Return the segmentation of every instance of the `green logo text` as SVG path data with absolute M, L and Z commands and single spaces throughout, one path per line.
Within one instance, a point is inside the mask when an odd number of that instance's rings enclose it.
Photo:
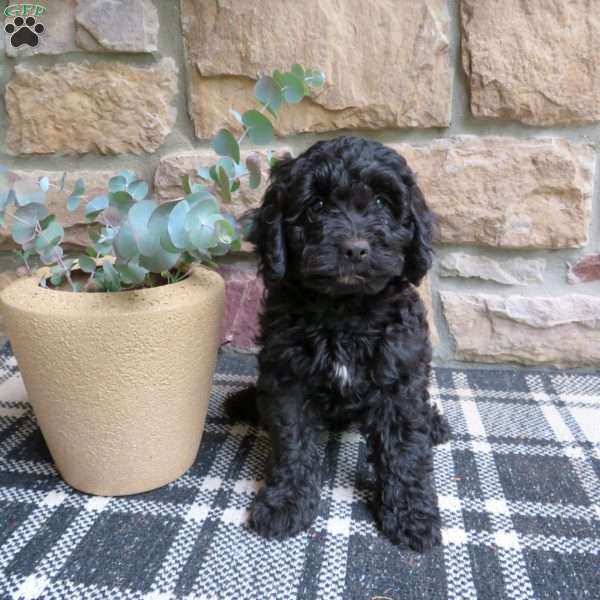
M 47 11 L 46 7 L 36 4 L 15 4 L 7 6 L 4 10 L 4 15 L 7 17 L 14 17 L 19 16 L 23 17 L 30 16 L 38 17 L 46 13 Z

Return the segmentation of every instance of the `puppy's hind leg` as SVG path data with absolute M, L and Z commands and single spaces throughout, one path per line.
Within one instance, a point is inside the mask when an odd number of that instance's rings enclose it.
M 299 385 L 290 386 L 267 392 L 259 388 L 258 403 L 262 420 L 267 424 L 272 446 L 270 463 L 271 467 L 266 476 L 266 485 L 259 492 L 251 509 L 250 526 L 258 533 L 268 538 L 282 539 L 292 536 L 309 527 L 316 517 L 318 510 L 321 478 L 318 445 L 319 431 L 303 408 L 303 387 Z

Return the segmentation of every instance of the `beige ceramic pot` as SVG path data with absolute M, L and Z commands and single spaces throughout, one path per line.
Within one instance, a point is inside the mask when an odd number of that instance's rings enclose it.
M 216 272 L 197 267 L 188 278 L 178 283 L 143 290 L 111 293 L 79 293 L 42 289 L 35 278 L 17 280 L 0 294 L 0 304 L 17 361 L 36 417 L 57 469 L 66 482 L 78 490 L 97 495 L 125 495 L 151 490 L 173 481 L 190 467 L 197 454 L 207 412 L 208 400 L 220 336 L 224 305 L 224 281 Z

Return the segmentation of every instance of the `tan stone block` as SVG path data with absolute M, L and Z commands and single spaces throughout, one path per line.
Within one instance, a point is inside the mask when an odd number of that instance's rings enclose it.
M 341 3 L 287 0 L 268 2 L 264 0 L 229 0 L 216 3 L 205 0 L 182 0 L 182 22 L 188 61 L 189 107 L 198 138 L 209 138 L 224 122 L 223 107 L 250 108 L 257 73 L 270 74 L 275 68 L 288 69 L 294 63 L 323 70 L 329 80 L 313 100 L 306 99 L 301 106 L 283 111 L 276 128 L 279 134 L 307 131 L 325 131 L 340 128 L 430 127 L 448 126 L 450 120 L 451 94 L 451 74 L 448 51 L 448 14 L 445 0 L 434 0 L 419 4 L 418 9 L 408 0 L 373 0 L 367 3 L 357 0 L 347 0 Z
M 77 44 L 83 49 L 96 52 L 156 52 L 158 48 L 158 37 L 159 23 L 157 10 L 150 0 L 87 0 L 83 2 L 79 0 L 75 18 L 77 26 L 76 36 Z
M 443 309 L 456 349 L 456 358 L 472 361 L 491 362 L 511 362 L 529 365 L 544 364 L 566 367 L 600 366 L 600 297 L 573 294 L 559 297 L 544 297 L 480 295 L 473 295 L 450 292 L 440 292 Z
M 24 64 L 16 65 L 14 77 L 7 83 L 5 99 L 9 120 L 7 145 L 10 154 L 84 153 L 96 151 L 105 154 L 154 152 L 172 130 L 176 112 L 174 104 L 177 87 L 177 68 L 173 59 L 167 58 L 148 68 L 136 67 L 118 63 L 99 63 L 90 65 L 69 63 L 50 67 L 31 67 Z
M 428 204 L 436 214 L 439 231 L 439 240 L 443 243 L 460 243 L 509 248 L 546 248 L 579 247 L 587 244 L 596 153 L 591 146 L 556 138 L 547 138 L 523 140 L 500 137 L 459 136 L 455 138 L 437 140 L 425 146 L 391 145 L 404 156 L 416 174 Z
M 573 0 L 565 2 L 508 0 L 461 0 L 461 9 L 463 65 L 470 84 L 471 111 L 478 117 L 516 119 L 531 125 L 552 125 L 562 123 L 596 121 L 600 119 L 600 72 L 595 66 L 600 60 L 600 47 L 597 42 L 600 35 L 600 3 L 586 0 Z
M 527 285 L 531 283 L 539 283 L 543 281 L 546 264 L 545 259 L 527 259 L 519 257 L 507 260 L 496 260 L 489 257 L 456 252 L 444 257 L 440 262 L 439 274 L 443 277 L 475 278 L 494 282 L 506 285 Z

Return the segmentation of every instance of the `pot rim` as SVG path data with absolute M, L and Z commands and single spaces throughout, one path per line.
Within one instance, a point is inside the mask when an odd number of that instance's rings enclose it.
M 201 265 L 194 265 L 186 278 L 180 281 L 150 288 L 113 292 L 77 292 L 51 289 L 40 286 L 36 277 L 26 277 L 15 280 L 0 292 L 0 309 L 3 305 L 15 307 L 29 313 L 44 312 L 61 307 L 67 312 L 75 310 L 79 307 L 86 309 L 96 308 L 109 310 L 113 308 L 122 311 L 125 304 L 133 311 L 137 309 L 150 310 L 154 307 L 158 310 L 163 310 L 176 299 L 180 303 L 197 301 L 199 290 L 214 291 L 224 286 L 224 280 L 218 272 Z

